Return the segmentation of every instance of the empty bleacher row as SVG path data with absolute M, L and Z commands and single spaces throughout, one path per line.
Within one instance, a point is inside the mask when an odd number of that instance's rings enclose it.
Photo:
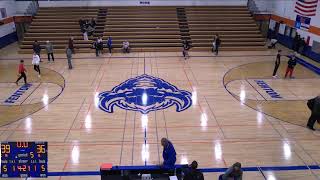
M 70 37 L 74 37 L 75 46 L 77 52 L 91 52 L 92 41 L 95 37 L 90 37 L 88 41 L 83 40 L 83 35 L 80 30 L 78 22 L 80 18 L 97 19 L 98 23 L 94 36 L 102 35 L 105 41 L 110 35 L 113 40 L 113 46 L 116 50 L 120 49 L 124 40 L 128 40 L 133 51 L 181 51 L 182 41 L 186 36 L 191 40 L 192 50 L 198 51 L 208 50 L 211 48 L 213 35 L 219 34 L 222 41 L 221 50 L 264 50 L 264 39 L 260 33 L 257 26 L 246 7 L 231 6 L 212 6 L 210 7 L 108 7 L 68 7 L 40 8 L 25 36 L 20 48 L 20 53 L 31 53 L 33 40 L 39 40 L 40 44 L 44 44 L 46 40 L 52 41 L 56 52 L 64 52 L 66 46 Z M 178 14 L 184 12 L 187 25 L 181 26 L 181 20 Z

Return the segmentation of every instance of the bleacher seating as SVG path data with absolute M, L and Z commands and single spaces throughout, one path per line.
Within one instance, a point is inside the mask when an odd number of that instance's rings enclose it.
M 186 7 L 185 9 L 189 27 L 190 35 L 192 40 L 193 50 L 209 50 L 212 46 L 212 42 L 214 34 L 219 34 L 220 38 L 222 41 L 221 50 L 264 50 L 264 39 L 261 34 L 255 22 L 248 11 L 247 7 L 243 6 L 220 6 L 210 7 Z
M 104 40 L 110 35 L 113 39 L 113 43 L 115 48 L 121 48 L 123 40 L 128 40 L 130 43 L 130 45 L 134 51 L 176 51 L 181 49 L 181 40 L 179 27 L 175 7 L 108 7 L 108 12 L 104 35 Z
M 66 46 L 70 37 L 74 37 L 75 46 L 77 52 L 94 52 L 91 48 L 93 37 L 89 37 L 88 41 L 83 40 L 83 35 L 80 31 L 78 20 L 81 18 L 95 18 L 99 21 L 97 25 L 97 31 L 94 36 L 102 35 L 105 41 L 110 35 L 113 40 L 113 46 L 117 52 L 119 51 L 124 40 L 128 40 L 133 51 L 181 51 L 182 39 L 186 38 L 190 40 L 194 51 L 207 51 L 211 49 L 213 34 L 219 34 L 222 41 L 221 50 L 264 50 L 264 39 L 260 33 L 257 26 L 246 7 L 238 6 L 208 6 L 206 7 L 68 7 L 40 8 L 25 36 L 21 46 L 20 53 L 31 53 L 32 45 L 34 40 L 38 40 L 42 46 L 46 40 L 52 41 L 56 52 L 64 52 Z M 186 14 L 181 21 L 179 13 Z M 182 20 L 184 24 L 181 25 Z
M 24 39 L 20 47 L 21 48 L 20 53 L 32 53 L 32 45 L 35 39 L 39 41 L 40 45 L 44 45 L 45 41 L 49 40 L 53 43 L 55 51 L 61 52 L 65 52 L 65 49 L 68 43 L 68 39 L 72 36 L 74 39 L 76 51 L 80 51 L 87 52 L 90 48 L 92 44 L 91 39 L 94 37 L 90 37 L 88 41 L 83 40 L 83 35 L 80 30 L 80 27 L 78 22 L 80 18 L 88 19 L 95 18 L 97 19 L 98 17 L 99 8 L 95 7 L 74 7 L 70 8 L 62 7 L 56 8 L 40 8 L 36 16 L 34 17 L 30 27 L 24 37 Z

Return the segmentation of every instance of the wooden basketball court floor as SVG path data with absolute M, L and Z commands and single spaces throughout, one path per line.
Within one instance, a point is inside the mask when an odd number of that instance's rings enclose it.
M 99 179 L 99 176 L 63 176 L 63 172 L 86 172 L 99 171 L 100 163 L 111 163 L 115 165 L 156 165 L 161 163 L 162 148 L 159 141 L 163 137 L 170 138 L 177 152 L 177 164 L 198 160 L 200 168 L 225 168 L 238 161 L 245 167 L 258 167 L 258 171 L 245 171 L 244 179 L 252 180 L 299 179 L 320 179 L 320 171 L 316 168 L 309 168 L 320 164 L 320 131 L 311 131 L 305 128 L 309 113 L 305 105 L 306 100 L 319 94 L 320 84 L 319 75 L 299 64 L 294 73 L 295 79 L 283 79 L 287 58 L 283 57 L 278 79 L 271 79 L 275 51 L 251 52 L 221 52 L 218 57 L 206 52 L 190 52 L 191 58 L 184 62 L 179 52 L 166 53 L 156 52 L 104 55 L 98 58 L 91 54 L 76 54 L 73 61 L 74 69 L 68 70 L 65 55 L 56 55 L 56 62 L 48 63 L 44 53 L 43 61 L 40 66 L 43 73 L 41 78 L 37 77 L 31 66 L 31 55 L 18 55 L 10 52 L 11 47 L 1 50 L 0 73 L 0 96 L 1 102 L 0 141 L 49 141 L 49 172 L 59 172 L 62 176 L 49 176 L 48 179 Z M 112 113 L 100 110 L 98 94 L 107 91 L 127 80 L 143 74 L 160 78 L 180 89 L 191 93 L 192 105 L 183 111 L 177 113 L 175 105 L 164 109 L 152 111 L 144 115 L 140 112 L 128 110 L 115 106 Z M 25 59 L 28 71 L 27 75 L 32 86 L 12 104 L 8 105 L 4 101 L 22 86 L 22 80 L 18 87 L 13 83 L 17 77 L 17 66 L 20 58 Z M 262 88 L 257 84 L 257 80 L 262 81 L 280 95 L 281 99 L 274 99 Z M 206 179 L 217 179 L 219 172 L 205 173 Z M 320 68 L 319 64 L 304 58 L 308 62 Z

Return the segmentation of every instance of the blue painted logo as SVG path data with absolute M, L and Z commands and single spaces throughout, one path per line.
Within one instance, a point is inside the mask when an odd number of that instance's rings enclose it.
M 16 91 L 8 98 L 4 101 L 5 103 L 12 104 L 16 102 L 32 85 L 32 84 L 27 83 L 29 84 L 25 84 L 22 86 Z
M 158 78 L 145 74 L 133 78 L 129 79 L 119 85 L 115 87 L 110 91 L 103 92 L 99 94 L 99 108 L 104 111 L 110 113 L 114 112 L 114 106 L 127 110 L 138 111 L 144 114 L 154 111 L 165 109 L 171 106 L 176 105 L 176 111 L 179 112 L 183 111 L 190 107 L 192 104 L 191 92 L 180 90 L 178 88 L 162 79 Z
M 280 99 L 282 98 L 280 94 L 279 94 L 274 90 L 265 82 L 262 80 L 255 80 L 256 83 L 264 90 L 265 90 L 266 93 L 273 98 Z

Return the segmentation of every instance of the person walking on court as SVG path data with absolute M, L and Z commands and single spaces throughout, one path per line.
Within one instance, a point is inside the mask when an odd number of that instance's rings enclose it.
M 20 63 L 18 69 L 19 76 L 15 83 L 18 85 L 19 80 L 22 78 L 24 79 L 24 83 L 27 84 L 27 78 L 26 73 L 27 71 L 24 66 L 24 60 L 20 60 Z
M 312 99 L 308 100 L 308 106 L 311 111 L 311 116 L 310 116 L 307 124 L 307 128 L 309 128 L 309 129 L 314 131 L 315 130 L 314 127 L 315 122 L 318 121 L 319 123 L 320 119 L 320 95 Z
M 217 33 L 216 38 L 216 44 L 215 53 L 217 56 L 219 52 L 219 48 L 221 44 L 221 41 L 219 36 Z
M 275 78 L 277 77 L 277 71 L 280 65 L 281 61 L 280 62 L 281 54 L 281 50 L 278 50 L 278 52 L 276 56 L 275 67 L 274 66 L 273 76 L 272 74 L 273 78 Z
M 41 77 L 40 68 L 40 58 L 35 52 L 33 55 L 32 64 L 34 65 L 34 69 L 37 73 L 38 71 L 38 77 L 40 78 Z
M 173 145 L 168 139 L 164 138 L 161 139 L 161 144 L 163 147 L 163 152 L 162 157 L 163 155 L 163 160 L 164 160 L 162 165 L 160 166 L 163 168 L 169 170 L 174 169 L 174 167 L 176 160 L 176 153 L 175 149 Z
M 202 172 L 201 172 L 197 169 L 198 165 L 197 161 L 193 161 L 189 166 L 189 169 L 185 172 L 184 172 L 185 174 L 183 180 L 204 180 L 204 177 Z
M 37 40 L 35 40 L 33 46 L 33 50 L 40 58 L 41 51 L 41 47 Z
M 186 45 L 183 45 L 182 49 L 182 53 L 185 60 L 188 58 L 189 58 L 188 47 L 187 49 Z
M 75 53 L 74 46 L 74 42 L 73 37 L 70 37 L 69 41 L 68 42 L 68 46 L 70 50 L 71 50 L 74 55 Z
M 45 49 L 46 49 L 48 57 L 48 62 L 50 62 L 50 55 L 51 57 L 53 62 L 54 62 L 53 47 L 52 43 L 50 41 L 46 41 Z
M 112 52 L 112 39 L 110 35 L 107 40 L 107 46 L 109 50 L 110 55 Z
M 71 69 L 73 68 L 72 63 L 72 51 L 68 46 L 66 49 L 66 53 L 68 64 L 68 68 Z
M 290 56 L 288 63 L 287 69 L 286 70 L 285 77 L 286 79 L 289 72 L 289 77 L 292 78 L 293 78 L 292 75 L 295 67 L 297 63 L 296 57 L 292 55 L 293 56 Z
M 219 180 L 242 180 L 243 171 L 242 171 L 241 167 L 241 163 L 237 162 L 235 163 L 230 167 L 229 167 L 225 173 L 220 175 L 219 178 Z

